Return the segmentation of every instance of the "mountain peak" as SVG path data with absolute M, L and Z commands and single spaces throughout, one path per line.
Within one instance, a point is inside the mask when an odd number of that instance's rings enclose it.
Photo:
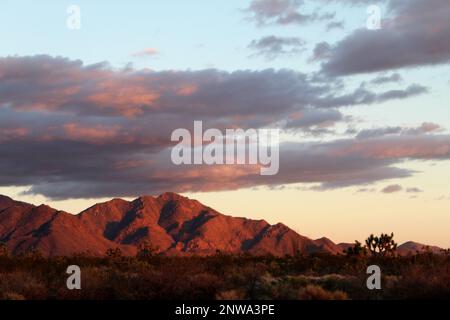
M 189 198 L 182 196 L 179 194 L 172 192 L 165 192 L 157 197 L 158 200 L 168 201 L 179 200 L 188 200 Z

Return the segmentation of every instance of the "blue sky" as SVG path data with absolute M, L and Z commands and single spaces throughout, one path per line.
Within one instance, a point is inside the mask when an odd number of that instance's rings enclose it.
M 233 0 L 229 1 L 206 0 L 186 1 L 175 0 L 163 1 L 94 1 L 74 1 L 70 2 L 53 0 L 37 2 L 32 0 L 4 1 L 0 15 L 2 24 L 9 27 L 0 30 L 4 44 L 0 50 L 1 55 L 17 54 L 22 55 L 45 53 L 81 59 L 86 63 L 94 63 L 105 60 L 109 61 L 116 67 L 124 66 L 131 61 L 138 67 L 150 67 L 158 70 L 171 69 L 202 69 L 213 66 L 222 70 L 279 68 L 309 68 L 305 61 L 306 55 L 268 62 L 263 59 L 248 59 L 251 52 L 246 47 L 252 40 L 265 35 L 276 33 L 281 36 L 292 36 L 304 38 L 311 47 L 318 39 L 325 40 L 342 36 L 342 30 L 326 32 L 324 26 L 319 23 L 302 26 L 278 26 L 258 27 L 245 20 L 249 15 L 245 10 L 250 2 Z M 349 29 L 364 25 L 367 17 L 365 7 L 347 8 L 339 13 Z M 77 5 L 81 8 L 82 30 L 72 31 L 66 28 L 67 7 L 71 5 Z M 161 56 L 156 59 L 144 61 L 130 57 L 132 53 L 148 47 L 154 47 L 161 51 Z M 334 10 L 336 6 L 330 6 L 330 10 Z

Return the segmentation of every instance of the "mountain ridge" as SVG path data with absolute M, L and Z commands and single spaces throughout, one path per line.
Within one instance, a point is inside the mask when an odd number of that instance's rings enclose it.
M 47 256 L 60 256 L 87 253 L 93 255 L 104 255 L 108 249 L 119 248 L 124 255 L 135 255 L 142 245 L 150 246 L 161 253 L 169 255 L 210 255 L 219 252 L 237 254 L 247 253 L 256 255 L 271 254 L 276 256 L 293 255 L 300 253 L 308 254 L 321 252 L 333 254 L 338 254 L 351 244 L 337 244 L 325 237 L 316 240 L 300 235 L 282 223 L 272 225 L 264 220 L 256 220 L 225 215 L 197 201 L 172 192 L 167 192 L 157 196 L 142 196 L 131 201 L 116 198 L 102 203 L 98 203 L 75 215 L 43 205 L 38 206 L 14 200 L 6 196 L 0 196 L 0 242 L 4 242 L 12 254 L 19 254 L 33 248 L 38 250 Z M 408 241 L 404 248 L 400 245 L 398 249 L 406 254 L 418 252 L 423 245 Z M 439 247 L 432 247 L 435 252 Z

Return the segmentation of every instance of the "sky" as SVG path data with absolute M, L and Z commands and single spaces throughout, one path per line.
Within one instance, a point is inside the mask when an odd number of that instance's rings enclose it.
M 199 200 L 225 214 L 285 223 L 300 234 L 314 238 L 326 236 L 336 242 L 361 241 L 371 233 L 394 232 L 399 242 L 410 240 L 450 248 L 450 161 L 450 45 L 450 0 L 257 0 L 79 1 L 44 1 L 2 0 L 0 19 L 0 194 L 36 204 L 44 203 L 75 214 L 95 203 L 115 197 L 130 199 L 143 195 L 174 191 Z M 280 169 L 278 175 L 262 177 L 253 167 L 233 165 L 176 166 L 170 162 L 171 132 L 177 128 L 192 129 L 194 120 L 201 120 L 207 128 L 278 128 L 283 132 L 280 147 Z

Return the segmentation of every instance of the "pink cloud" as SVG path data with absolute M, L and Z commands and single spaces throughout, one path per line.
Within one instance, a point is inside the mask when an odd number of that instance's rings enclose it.
M 95 143 L 104 143 L 108 141 L 111 141 L 118 137 L 120 127 L 116 125 L 114 126 L 97 125 L 93 127 L 89 127 L 81 126 L 75 123 L 71 123 L 63 125 L 64 132 L 66 136 L 69 140 L 84 141 Z
M 160 54 L 160 53 L 158 49 L 149 47 L 137 52 L 133 53 L 132 56 L 140 57 L 151 56 L 156 56 Z
M 29 129 L 22 127 L 20 128 L 0 128 L 0 142 L 5 141 L 11 140 L 24 138 L 28 136 L 29 134 Z

